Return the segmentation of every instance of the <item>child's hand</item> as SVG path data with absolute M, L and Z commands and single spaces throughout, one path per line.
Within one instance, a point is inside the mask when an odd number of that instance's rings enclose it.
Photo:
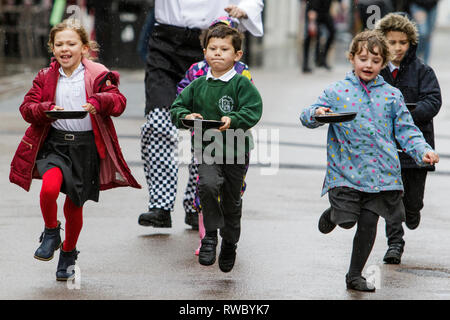
M 218 128 L 221 131 L 227 130 L 230 127 L 231 123 L 231 118 L 227 117 L 228 116 L 223 116 L 221 119 L 222 123 L 223 121 L 224 123 L 225 124 Z
M 432 165 L 439 162 L 439 158 L 438 154 L 432 151 L 429 151 L 424 155 L 423 160 L 426 163 L 430 163 L 428 164 Z
M 325 107 L 320 107 L 316 109 L 315 114 L 316 115 L 323 115 L 327 113 L 325 112 L 331 112 L 333 111 L 329 108 Z
M 308 25 L 308 32 L 310 37 L 316 37 L 318 32 L 318 30 L 317 25 L 315 21 L 310 21 L 310 23 Z
M 64 110 L 64 108 L 56 105 L 50 110 L 53 111 L 57 111 Z M 49 118 L 52 118 L 47 114 L 45 115 Z
M 193 120 L 196 119 L 203 119 L 202 115 L 197 113 L 192 113 L 188 115 L 184 118 L 187 119 Z
M 82 108 L 83 108 L 87 111 L 92 114 L 96 114 L 97 112 L 95 108 L 92 104 L 88 103 L 82 106 Z
M 246 12 L 235 5 L 230 5 L 224 8 L 224 10 L 232 17 L 239 19 L 244 18 L 242 19 L 247 19 L 248 17 Z

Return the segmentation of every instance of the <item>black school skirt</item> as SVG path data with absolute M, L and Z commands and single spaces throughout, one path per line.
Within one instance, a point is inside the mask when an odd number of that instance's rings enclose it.
M 338 224 L 350 222 L 357 222 L 362 211 L 367 210 L 374 213 L 388 221 L 399 222 L 405 221 L 405 211 L 402 199 L 403 195 L 403 192 L 398 190 L 392 191 L 384 191 L 376 193 L 371 193 L 363 192 L 347 187 L 338 187 L 330 190 L 328 192 L 329 201 L 331 206 L 331 213 L 330 218 L 333 223 Z
M 39 152 L 36 161 L 37 170 L 42 177 L 46 171 L 57 166 L 62 171 L 63 177 L 63 182 L 61 188 L 61 192 L 67 195 L 76 206 L 81 207 L 88 200 L 92 200 L 98 203 L 100 185 L 99 182 L 99 175 L 100 169 L 98 152 L 95 143 L 93 131 L 64 131 L 58 130 L 52 127 L 43 146 Z

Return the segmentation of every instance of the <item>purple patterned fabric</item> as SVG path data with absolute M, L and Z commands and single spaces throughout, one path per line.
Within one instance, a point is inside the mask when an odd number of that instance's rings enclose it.
M 190 67 L 186 73 L 184 78 L 178 83 L 177 90 L 177 94 L 180 94 L 182 90 L 186 87 L 193 81 L 199 77 L 206 75 L 209 69 L 209 64 L 204 60 L 194 64 Z M 236 72 L 245 76 L 253 83 L 250 72 L 248 66 L 244 63 L 238 61 L 234 66 Z

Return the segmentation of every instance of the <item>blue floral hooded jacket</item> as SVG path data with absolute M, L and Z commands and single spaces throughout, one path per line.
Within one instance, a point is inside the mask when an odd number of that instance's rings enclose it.
M 349 187 L 360 191 L 373 193 L 382 191 L 403 190 L 400 163 L 395 141 L 397 140 L 404 152 L 411 156 L 419 165 L 423 165 L 423 156 L 433 148 L 427 144 L 420 130 L 415 126 L 410 113 L 406 107 L 403 96 L 399 90 L 384 81 L 383 77 L 379 75 L 365 86 L 353 72 L 349 72 L 344 80 L 336 82 L 327 87 L 323 93 L 314 104 L 304 109 L 300 116 L 301 123 L 308 128 L 316 128 L 324 124 L 316 121 L 314 116 L 317 107 L 328 107 L 334 112 L 358 112 L 354 120 L 348 122 L 330 123 L 327 138 L 327 170 L 322 191 L 322 196 L 331 189 L 337 187 Z

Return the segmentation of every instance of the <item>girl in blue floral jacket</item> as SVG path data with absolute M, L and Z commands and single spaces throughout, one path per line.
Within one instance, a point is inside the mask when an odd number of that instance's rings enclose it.
M 419 165 L 432 164 L 439 162 L 439 157 L 426 142 L 420 130 L 415 126 L 410 113 L 406 107 L 401 92 L 387 83 L 379 74 L 389 60 L 389 52 L 385 38 L 375 31 L 365 31 L 355 37 L 350 46 L 349 59 L 353 66 L 353 71 L 348 73 L 345 79 L 329 85 L 313 105 L 304 109 L 300 117 L 302 124 L 309 128 L 315 128 L 324 124 L 316 121 L 315 116 L 331 112 L 357 112 L 355 119 L 348 122 L 334 123 L 329 125 L 327 141 L 327 171 L 322 191 L 322 195 L 328 192 L 329 200 L 331 207 L 324 212 L 319 221 L 319 230 L 323 233 L 330 233 L 336 225 L 349 229 L 358 223 L 353 243 L 353 249 L 349 271 L 346 276 L 347 288 L 362 291 L 374 291 L 375 287 L 364 279 L 361 274 L 375 240 L 378 218 L 382 217 L 389 221 L 404 221 L 404 208 L 401 200 L 403 189 L 400 164 L 395 141 L 398 141 L 404 152 L 408 153 Z

